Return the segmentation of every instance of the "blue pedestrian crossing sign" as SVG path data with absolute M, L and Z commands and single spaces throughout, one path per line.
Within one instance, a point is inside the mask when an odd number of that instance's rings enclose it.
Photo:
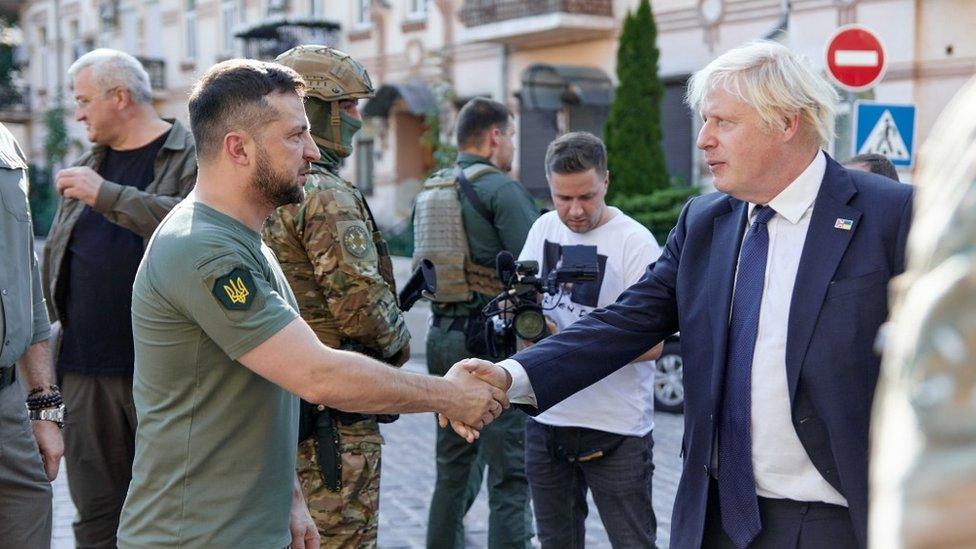
M 914 163 L 914 137 L 916 110 L 914 105 L 887 104 L 863 101 L 858 101 L 855 106 L 853 155 L 873 153 L 885 156 L 896 166 L 909 167 Z

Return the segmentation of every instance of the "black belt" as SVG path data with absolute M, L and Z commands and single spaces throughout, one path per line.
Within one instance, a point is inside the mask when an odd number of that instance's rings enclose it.
M 13 384 L 16 380 L 16 365 L 12 365 L 7 367 L 3 367 L 0 371 L 0 390 L 4 389 L 9 386 Z
M 432 325 L 439 328 L 441 327 L 442 323 L 446 323 L 450 319 L 450 324 L 447 324 L 446 329 L 450 331 L 459 331 L 464 332 L 466 327 L 467 317 L 448 317 L 438 316 L 434 315 L 432 322 Z
M 806 515 L 812 513 L 814 517 L 820 516 L 825 517 L 838 515 L 843 516 L 848 516 L 849 512 L 848 508 L 841 505 L 832 504 L 818 501 L 801 501 L 785 499 L 769 498 L 757 496 L 759 507 L 761 511 L 769 513 L 782 513 Z

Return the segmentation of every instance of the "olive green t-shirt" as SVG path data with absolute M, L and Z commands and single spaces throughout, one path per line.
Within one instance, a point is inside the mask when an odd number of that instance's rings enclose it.
M 124 548 L 169 547 L 238 547 L 280 549 L 290 544 L 289 513 L 295 473 L 299 399 L 235 361 L 298 318 L 296 301 L 272 252 L 262 242 L 260 235 L 234 219 L 196 201 L 192 195 L 165 218 L 150 241 L 133 285 L 132 314 L 135 360 L 133 393 L 138 422 L 132 479 L 121 517 L 117 544 Z

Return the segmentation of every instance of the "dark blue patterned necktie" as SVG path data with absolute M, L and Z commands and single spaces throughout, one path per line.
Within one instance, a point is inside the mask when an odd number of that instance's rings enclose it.
M 751 372 L 757 334 L 769 246 L 767 224 L 776 212 L 770 207 L 757 206 L 754 211 L 754 220 L 742 245 L 736 276 L 730 323 L 723 401 L 719 419 L 718 483 L 722 527 L 738 548 L 745 548 L 760 533 L 761 525 L 752 460 L 751 431 Z

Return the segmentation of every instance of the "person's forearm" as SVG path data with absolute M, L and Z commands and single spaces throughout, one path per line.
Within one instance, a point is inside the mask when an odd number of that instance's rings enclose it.
M 162 220 L 171 209 L 182 200 L 181 196 L 158 195 L 129 186 L 121 185 L 108 181 L 104 181 L 93 209 L 101 213 L 111 222 L 129 230 L 145 238 L 149 238 Z
M 18 362 L 18 375 L 28 390 L 39 388 L 45 390 L 54 383 L 48 340 L 43 340 L 30 346 Z
M 407 413 L 432 411 L 445 412 L 449 402 L 446 396 L 452 391 L 450 384 L 441 378 L 391 369 L 388 365 L 357 353 L 324 348 L 326 352 L 322 358 L 322 362 L 313 369 L 308 395 L 301 395 L 307 400 L 349 412 L 372 413 Z

